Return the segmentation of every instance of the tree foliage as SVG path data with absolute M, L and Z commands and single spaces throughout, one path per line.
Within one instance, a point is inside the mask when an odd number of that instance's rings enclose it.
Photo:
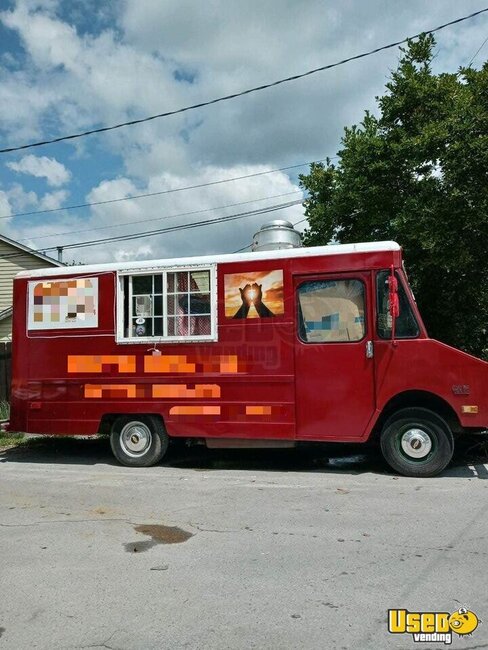
M 300 176 L 300 184 L 310 194 L 304 205 L 310 226 L 305 235 L 305 245 L 321 245 L 334 241 L 342 243 L 390 239 L 398 241 L 403 247 L 408 272 L 422 314 L 430 335 L 474 354 L 488 356 L 487 330 L 488 326 L 488 62 L 479 70 L 464 68 L 453 74 L 433 74 L 431 66 L 435 41 L 432 35 L 425 35 L 402 50 L 401 61 L 386 86 L 386 93 L 377 99 L 379 110 L 377 115 L 366 112 L 361 124 L 345 128 L 338 164 L 312 164 L 309 174 Z

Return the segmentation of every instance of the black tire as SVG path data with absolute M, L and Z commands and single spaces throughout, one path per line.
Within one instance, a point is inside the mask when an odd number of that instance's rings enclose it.
M 442 472 L 452 459 L 454 448 L 454 441 L 452 433 L 448 425 L 442 417 L 426 408 L 406 408 L 397 412 L 387 420 L 381 433 L 380 443 L 383 455 L 389 466 L 402 475 L 412 477 L 429 477 L 434 476 Z
M 125 466 L 140 467 L 147 467 L 157 464 L 168 450 L 169 440 L 161 419 L 155 416 L 135 416 L 121 416 L 114 422 L 110 437 L 111 448 L 116 459 Z

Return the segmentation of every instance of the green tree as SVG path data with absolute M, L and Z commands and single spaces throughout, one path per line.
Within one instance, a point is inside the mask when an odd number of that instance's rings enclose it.
M 488 357 L 488 63 L 479 70 L 464 68 L 453 74 L 433 74 L 431 66 L 435 41 L 431 35 L 425 35 L 405 48 L 396 71 L 392 73 L 385 95 L 378 98 L 378 116 L 366 112 L 362 124 L 345 128 L 338 163 L 312 164 L 309 174 L 300 176 L 301 186 L 308 191 L 309 197 L 304 204 L 309 223 L 304 239 L 306 245 L 321 245 L 334 241 L 342 243 L 388 239 L 397 240 L 403 247 L 409 276 L 422 314 L 430 335 L 475 354 Z

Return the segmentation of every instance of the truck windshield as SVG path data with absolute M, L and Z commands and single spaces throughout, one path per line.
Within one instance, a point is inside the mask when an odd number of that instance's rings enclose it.
M 389 310 L 389 300 L 388 277 L 390 274 L 390 270 L 384 270 L 377 273 L 377 332 L 380 337 L 386 339 L 390 339 L 392 332 L 392 319 Z M 419 336 L 419 327 L 411 308 L 402 281 L 396 272 L 398 283 L 398 292 L 400 311 L 399 316 L 396 320 L 395 329 L 395 338 L 413 338 Z

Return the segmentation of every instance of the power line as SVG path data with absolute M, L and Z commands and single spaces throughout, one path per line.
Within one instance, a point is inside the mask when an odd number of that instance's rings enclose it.
M 220 223 L 268 213 L 286 209 L 302 203 L 302 200 L 298 200 L 250 211 L 203 221 L 198 221 L 180 226 L 173 226 L 169 228 L 164 228 L 156 230 L 152 230 L 142 233 L 137 233 L 133 235 L 120 235 L 113 237 L 74 244 L 66 244 L 62 249 L 75 248 L 81 248 L 89 246 L 94 246 L 98 244 L 119 241 L 127 241 L 133 239 L 140 239 L 157 234 L 162 234 L 166 232 L 172 232 L 211 225 L 215 223 Z M 8 253 L 10 254 L 0 256 L 0 259 L 10 259 L 22 256 L 24 253 Z M 232 253 L 240 253 L 253 244 L 251 243 Z M 307 220 L 307 216 L 305 218 L 295 222 L 292 226 L 297 226 Z M 49 248 L 42 248 L 43 251 L 56 250 L 58 246 L 53 246 Z M 42 251 L 32 249 L 33 253 L 38 253 Z
M 67 231 L 60 233 L 56 233 L 20 239 L 16 241 L 27 241 L 44 239 L 68 235 L 80 234 L 86 232 L 90 232 L 110 229 L 132 225 L 165 220 L 180 217 L 209 212 L 216 210 L 224 209 L 266 200 L 297 194 L 302 192 L 302 190 L 296 190 L 290 192 L 252 199 L 252 200 L 238 202 L 210 208 L 169 215 L 165 215 L 158 217 L 127 222 L 74 231 Z
M 301 199 L 297 200 L 249 211 L 207 220 L 180 225 L 133 234 L 127 235 L 122 235 L 100 239 L 63 245 L 63 249 L 79 248 L 120 241 L 125 241 L 143 238 L 155 235 L 183 230 L 230 221 L 238 219 L 276 211 L 281 209 L 285 209 L 302 203 Z M 43 248 L 44 251 L 51 250 L 56 250 L 57 246 Z
M 262 171 L 225 179 L 221 179 L 204 183 L 148 193 L 123 197 L 101 201 L 72 205 L 63 207 L 4 215 L 0 216 L 0 219 L 9 219 L 19 217 L 31 216 L 62 211 L 109 204 L 131 200 L 168 194 L 217 185 L 230 182 L 294 169 L 310 165 L 314 163 L 318 163 L 337 158 L 339 156 L 332 156 L 330 157 L 279 168 Z
M 258 210 L 228 216 L 216 219 L 179 226 L 132 235 L 109 238 L 102 240 L 96 240 L 92 242 L 83 242 L 80 244 L 74 244 L 62 246 L 63 249 L 80 247 L 113 241 L 134 239 L 178 230 L 183 230 L 200 226 L 211 225 L 214 223 L 218 223 L 256 215 L 288 208 L 302 203 L 302 199 L 298 201 L 290 202 L 269 207 Z M 26 253 L 17 252 L 0 256 L 0 259 L 10 259 L 23 256 Z M 252 245 L 252 242 L 239 250 L 233 251 L 233 253 L 241 252 Z M 306 217 L 291 225 L 295 226 L 309 219 Z M 43 251 L 56 249 L 56 247 L 42 249 Z M 31 249 L 34 253 L 42 251 Z
M 482 43 L 475 53 L 472 57 L 467 67 L 469 68 L 473 62 L 476 58 L 479 53 L 480 53 L 484 46 L 488 41 L 488 36 L 487 36 Z
M 250 211 L 215 219 L 211 219 L 199 222 L 194 222 L 190 224 L 169 227 L 169 228 L 146 231 L 142 233 L 138 233 L 126 235 L 120 235 L 102 239 L 83 242 L 72 244 L 60 245 L 64 249 L 93 246 L 98 244 L 142 238 L 167 232 L 172 232 L 200 226 L 211 225 L 219 222 L 263 214 L 270 212 L 300 204 L 302 200 L 290 202 Z M 0 255 L 0 260 L 11 259 L 25 256 L 25 252 L 14 252 Z M 39 249 L 31 249 L 33 253 L 41 253 L 46 254 L 44 251 L 57 250 L 58 246 L 42 247 Z
M 252 242 L 241 248 L 231 252 L 231 254 L 233 254 L 245 251 L 248 248 L 252 246 Z
M 352 61 L 367 57 L 382 51 L 393 48 L 419 37 L 423 34 L 431 34 L 453 25 L 473 18 L 488 11 L 488 7 L 432 28 L 403 39 L 336 62 L 315 68 L 303 73 L 287 77 L 270 83 L 257 86 L 238 92 L 178 109 L 157 114 L 143 118 L 124 122 L 113 125 L 90 130 L 47 140 L 1 149 L 0 153 L 7 153 L 84 137 L 90 135 L 109 131 L 183 113 L 267 89 L 346 64 Z

